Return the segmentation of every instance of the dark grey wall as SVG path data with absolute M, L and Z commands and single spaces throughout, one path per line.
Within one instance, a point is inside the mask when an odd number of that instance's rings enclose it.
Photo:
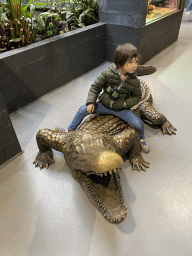
M 107 60 L 113 62 L 114 56 L 114 52 L 116 48 L 119 44 L 130 43 L 131 43 L 137 47 L 139 50 L 140 46 L 141 30 L 141 28 L 136 28 L 128 26 L 111 24 L 107 24 Z
M 0 165 L 1 165 L 11 158 L 17 154 L 21 151 L 21 149 L 14 130 L 12 125 L 2 96 L 0 92 Z
M 99 8 L 99 20 L 100 22 L 104 22 L 108 24 L 113 24 L 124 25 L 132 27 L 137 27 L 139 28 L 145 25 L 145 16 L 146 18 L 148 0 L 98 0 Z
M 102 23 L 98 23 L 93 25 L 45 40 L 25 47 L 0 54 L 0 91 L 2 95 L 9 113 L 11 113 L 51 91 L 54 89 L 59 87 L 98 66 L 106 60 L 106 25 Z
M 142 62 L 144 63 L 150 59 L 170 45 L 178 39 L 178 36 L 180 28 L 183 11 L 184 10 L 180 10 L 176 12 L 161 19 L 157 21 L 147 25 L 141 29 L 141 41 L 139 49 L 139 51 L 142 57 Z
M 177 40 L 179 32 L 182 16 L 182 10 L 174 13 L 145 26 L 141 28 L 135 28 L 127 26 L 111 24 L 107 24 L 107 61 L 113 61 L 113 55 L 117 45 L 127 43 L 127 42 L 131 43 L 137 47 L 142 57 L 141 63 L 144 63 L 161 51 Z

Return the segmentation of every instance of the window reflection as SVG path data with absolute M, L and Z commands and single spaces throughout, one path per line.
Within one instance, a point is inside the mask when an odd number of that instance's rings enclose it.
M 148 0 L 148 6 L 146 19 L 146 23 L 147 23 L 159 18 L 164 15 L 168 14 L 177 10 L 178 8 L 177 9 L 178 4 L 178 0 Z

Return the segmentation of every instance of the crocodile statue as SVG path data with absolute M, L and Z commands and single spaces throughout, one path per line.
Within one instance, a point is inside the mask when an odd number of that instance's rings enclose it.
M 126 217 L 127 211 L 120 182 L 120 177 L 119 173 L 121 170 L 123 162 L 123 158 L 129 159 L 132 166 L 132 170 L 145 171 L 149 167 L 149 163 L 144 160 L 141 154 L 140 138 L 136 130 L 117 117 L 109 115 L 90 115 L 78 128 L 76 131 L 64 132 L 59 133 L 50 129 L 43 129 L 39 130 L 36 136 L 39 152 L 34 161 L 35 167 L 46 168 L 54 162 L 52 148 L 63 153 L 66 162 L 74 179 L 78 182 L 89 199 L 107 221 L 113 224 L 121 223 Z M 163 134 L 175 134 L 176 130 L 163 114 L 158 113 L 152 106 L 152 97 L 148 86 L 141 80 L 142 97 L 141 101 L 131 109 L 136 113 L 147 123 L 155 127 L 161 128 Z

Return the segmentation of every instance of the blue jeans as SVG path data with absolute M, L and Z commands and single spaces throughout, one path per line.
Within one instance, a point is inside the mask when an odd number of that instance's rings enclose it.
M 134 127 L 138 131 L 140 138 L 143 138 L 144 136 L 144 124 L 142 120 L 134 113 L 129 109 L 116 110 L 108 108 L 103 105 L 99 102 L 98 101 L 95 105 L 95 108 L 93 114 L 108 114 L 116 116 L 120 118 Z M 82 105 L 77 112 L 71 123 L 68 128 L 68 129 L 72 131 L 76 129 L 80 124 L 84 118 L 85 117 L 90 114 L 87 111 L 87 107 L 86 105 Z
M 192 9 L 192 0 L 189 0 L 189 3 L 188 3 L 186 11 L 191 11 Z

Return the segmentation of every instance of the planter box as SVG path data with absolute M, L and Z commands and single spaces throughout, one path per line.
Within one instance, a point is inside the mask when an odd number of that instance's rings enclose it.
M 21 149 L 13 127 L 9 117 L 9 114 L 26 105 L 53 90 L 76 78 L 103 63 L 106 59 L 106 54 L 107 50 L 106 43 L 106 25 L 103 23 L 98 23 L 86 27 L 35 43 L 19 49 L 17 49 L 0 54 L 0 165 L 1 165 L 14 156 L 21 152 Z
M 0 54 L 0 90 L 9 114 L 11 113 L 35 100 L 49 92 L 59 87 L 85 73 L 103 63 L 106 59 L 106 25 L 103 23 L 98 23 L 48 39 L 42 41 L 37 43 L 31 44 L 25 47 Z

